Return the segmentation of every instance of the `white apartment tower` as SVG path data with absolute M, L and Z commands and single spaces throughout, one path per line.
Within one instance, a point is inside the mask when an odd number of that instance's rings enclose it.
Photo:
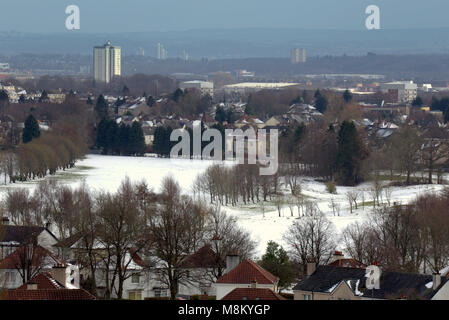
M 95 82 L 109 83 L 114 76 L 121 76 L 121 47 L 116 46 L 112 46 L 109 40 L 105 45 L 101 46 L 94 47 L 94 78 Z
M 294 48 L 291 51 L 291 62 L 292 64 L 305 63 L 306 61 L 306 49 Z
M 166 60 L 168 57 L 168 52 L 165 48 L 161 43 L 158 43 L 157 46 L 157 59 L 162 60 Z

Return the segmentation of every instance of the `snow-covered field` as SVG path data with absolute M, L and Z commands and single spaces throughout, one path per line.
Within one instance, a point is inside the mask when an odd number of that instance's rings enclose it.
M 163 178 L 168 175 L 172 175 L 179 183 L 185 193 L 191 193 L 191 187 L 195 177 L 213 163 L 212 161 L 131 157 L 124 157 L 93 155 L 89 155 L 83 160 L 78 162 L 74 168 L 57 173 L 54 177 L 62 183 L 75 187 L 84 179 L 91 190 L 96 191 L 102 190 L 115 192 L 123 179 L 127 176 L 133 181 L 145 180 L 155 191 L 159 190 Z M 285 246 L 282 236 L 288 228 L 298 217 L 295 207 L 293 218 L 288 205 L 283 208 L 279 218 L 277 209 L 273 206 L 266 206 L 264 215 L 259 205 L 244 205 L 237 207 L 224 207 L 223 209 L 236 218 L 240 226 L 249 231 L 254 239 L 259 242 L 258 251 L 259 256 L 264 252 L 267 242 L 273 240 Z M 356 221 L 363 221 L 372 210 L 372 206 L 361 206 L 351 214 L 349 208 L 349 204 L 345 193 L 354 188 L 346 187 L 337 187 L 337 194 L 332 195 L 327 192 L 324 184 L 316 182 L 308 178 L 304 178 L 301 183 L 302 193 L 317 204 L 333 223 L 339 233 L 347 226 Z M 429 192 L 441 190 L 444 186 L 436 185 L 419 185 L 421 186 L 399 187 L 391 188 L 391 203 L 396 202 L 406 203 L 416 198 L 417 195 Z M 38 182 L 27 182 L 0 186 L 0 197 L 3 197 L 8 188 L 26 187 L 33 190 Z M 372 201 L 369 190 L 370 184 L 362 184 L 356 188 L 365 194 L 365 202 Z M 330 205 L 331 199 L 340 207 L 339 216 L 334 214 Z M 362 202 L 360 197 L 358 203 Z

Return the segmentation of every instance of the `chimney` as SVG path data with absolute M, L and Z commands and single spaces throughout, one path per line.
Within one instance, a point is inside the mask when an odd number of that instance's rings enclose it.
M 307 277 L 309 277 L 315 272 L 316 268 L 316 264 L 315 259 L 310 259 L 307 263 L 307 268 L 306 272 Z
M 36 290 L 38 289 L 38 285 L 35 283 L 30 283 L 32 282 L 28 283 L 27 284 L 27 290 Z
M 66 267 L 61 265 L 62 264 L 58 264 L 54 266 L 51 271 L 51 274 L 55 280 L 64 286 L 66 286 L 67 277 L 66 272 Z
M 438 273 L 434 273 L 433 276 L 433 290 L 437 290 L 441 283 L 441 275 L 438 271 Z
M 235 254 L 228 254 L 226 257 L 226 268 L 225 273 L 227 273 L 231 271 L 240 264 L 240 259 L 239 255 Z
M 333 257 L 333 261 L 335 261 L 340 260 L 344 258 L 344 254 L 340 251 L 335 251 Z
M 251 287 L 252 289 L 256 289 L 257 287 L 257 281 L 255 277 L 253 281 L 251 281 Z

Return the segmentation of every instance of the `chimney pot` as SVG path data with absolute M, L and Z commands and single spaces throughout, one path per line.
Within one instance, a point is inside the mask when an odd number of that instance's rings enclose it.
M 235 254 L 228 254 L 226 257 L 226 268 L 225 273 L 227 273 L 231 271 L 240 264 L 240 259 L 239 255 Z
M 313 259 L 313 258 L 308 261 L 310 262 L 307 262 L 307 268 L 306 272 L 307 277 L 309 277 L 315 272 L 316 268 L 316 264 L 315 259 Z
M 36 290 L 38 289 L 38 285 L 35 283 L 28 283 L 27 286 L 27 290 Z
M 344 258 L 344 254 L 340 251 L 335 251 L 333 257 L 333 261 L 335 261 L 340 260 Z
M 433 290 L 437 290 L 441 283 L 441 275 L 438 271 L 438 273 L 434 273 L 433 276 Z
M 255 289 L 256 287 L 257 289 L 257 283 L 258 285 L 256 278 L 254 278 L 254 279 L 251 283 L 251 288 Z

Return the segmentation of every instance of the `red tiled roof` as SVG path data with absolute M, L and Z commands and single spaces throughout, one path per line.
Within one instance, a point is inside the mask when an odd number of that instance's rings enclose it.
M 44 259 L 50 258 L 54 264 L 58 264 L 63 266 L 67 266 L 66 265 L 65 261 L 59 258 L 52 253 L 48 250 L 40 246 L 36 246 L 33 250 L 33 254 L 32 265 L 33 267 L 37 267 L 41 266 L 45 262 L 49 262 Z M 24 261 L 25 248 L 23 245 L 0 261 L 0 269 L 16 269 L 18 265 L 20 267 Z
M 330 266 L 339 267 L 360 268 L 364 268 L 363 269 L 367 267 L 366 265 L 354 259 L 350 258 L 346 259 L 340 259 L 336 260 L 331 263 L 327 264 Z
M 210 245 L 205 245 L 193 254 L 187 257 L 181 264 L 181 268 L 215 268 L 218 266 L 224 267 L 225 263 L 221 259 L 217 262 L 217 257 Z
M 218 279 L 216 283 L 223 283 L 246 284 L 250 284 L 255 280 L 259 284 L 274 284 L 278 282 L 279 278 L 273 275 L 269 272 L 261 267 L 253 261 L 248 259 L 239 264 L 238 266 Z
M 44 272 L 37 275 L 30 280 L 29 283 L 37 284 L 37 288 L 38 290 L 59 289 L 64 289 L 65 287 L 54 279 L 49 273 Z M 26 283 L 21 286 L 16 289 L 18 290 L 26 290 L 27 288 L 28 283 Z
M 236 288 L 221 299 L 224 300 L 287 300 L 269 289 L 259 288 Z
M 96 298 L 84 289 L 55 289 L 33 290 L 21 290 L 17 289 L 8 291 L 6 299 L 9 300 L 95 300 Z

